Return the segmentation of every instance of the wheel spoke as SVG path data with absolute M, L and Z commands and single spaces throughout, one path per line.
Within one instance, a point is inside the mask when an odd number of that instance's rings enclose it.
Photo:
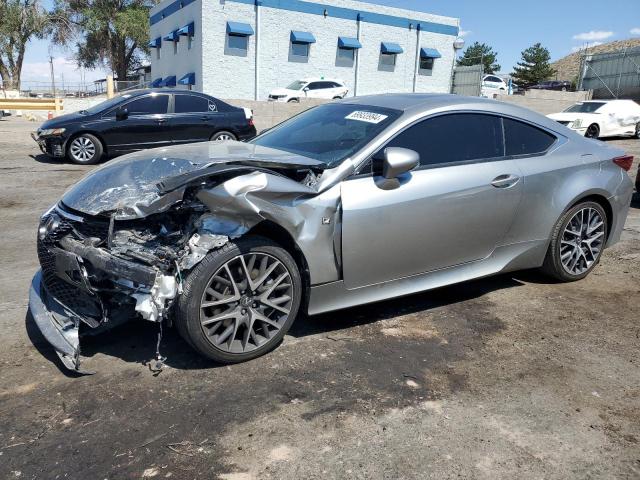
M 238 314 L 237 307 L 215 315 L 210 317 L 205 317 L 205 319 L 201 322 L 203 326 L 206 326 L 218 322 L 229 319 L 235 319 Z

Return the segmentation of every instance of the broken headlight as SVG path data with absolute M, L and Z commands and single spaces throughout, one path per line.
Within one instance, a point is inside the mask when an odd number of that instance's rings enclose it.
M 58 136 L 63 134 L 66 130 L 65 128 L 55 128 L 51 129 L 47 129 L 39 130 L 39 132 L 38 132 L 40 136 Z
M 582 125 L 582 119 L 577 119 L 573 121 L 571 125 L 572 128 L 580 128 Z

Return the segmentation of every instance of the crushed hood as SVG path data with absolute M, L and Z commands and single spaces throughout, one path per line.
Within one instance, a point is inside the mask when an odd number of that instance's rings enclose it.
M 233 141 L 234 142 L 206 142 L 140 151 L 109 162 L 88 174 L 65 193 L 62 198 L 62 204 L 83 213 L 91 215 L 112 212 L 116 212 L 116 218 L 136 218 L 143 217 L 173 203 L 165 198 L 171 196 L 172 192 L 167 191 L 166 184 L 173 183 L 174 189 L 180 187 L 182 178 L 187 184 L 191 179 L 199 178 L 198 172 L 215 174 L 224 165 L 234 165 L 278 171 L 309 169 L 323 170 L 326 164 L 310 158 L 263 146 Z

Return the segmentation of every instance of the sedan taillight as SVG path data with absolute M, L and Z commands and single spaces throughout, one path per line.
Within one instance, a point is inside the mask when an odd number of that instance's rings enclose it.
M 612 159 L 613 163 L 614 163 L 626 171 L 630 170 L 632 166 L 634 157 L 631 155 L 625 155 L 617 157 L 616 157 Z

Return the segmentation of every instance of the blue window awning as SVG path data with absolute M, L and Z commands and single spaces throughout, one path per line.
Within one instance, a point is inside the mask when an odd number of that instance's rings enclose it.
M 403 49 L 402 48 L 399 44 L 391 42 L 382 42 L 381 45 L 381 52 L 387 54 L 399 54 L 403 53 Z
M 339 37 L 338 40 L 338 46 L 339 48 L 350 49 L 358 49 L 362 48 L 362 46 L 360 42 L 357 38 L 347 37 Z
M 232 35 L 245 36 L 249 36 L 254 35 L 254 31 L 251 25 L 246 23 L 234 22 L 229 21 L 227 24 L 227 33 Z
M 160 48 L 161 46 L 161 41 L 162 43 L 161 37 L 159 37 L 155 39 L 148 43 L 148 47 L 151 48 Z
M 175 31 L 170 32 L 167 36 L 163 37 L 163 40 L 167 41 L 178 42 L 179 40 L 178 30 L 173 30 Z
M 163 80 L 162 77 L 159 77 L 151 82 L 151 88 L 156 88 L 161 86 Z
M 302 43 L 309 44 L 316 43 L 316 40 L 314 36 L 311 32 L 297 31 L 291 31 L 290 38 L 291 42 L 296 43 Z
M 178 83 L 182 85 L 195 85 L 195 73 L 191 72 L 192 73 L 188 73 L 182 77 L 178 80 Z
M 194 22 L 192 22 L 188 24 L 177 30 L 178 35 L 187 36 L 193 36 L 194 34 Z
M 420 57 L 423 58 L 441 58 L 441 54 L 440 53 L 437 49 L 429 48 L 421 48 L 420 53 Z
M 164 78 L 159 86 L 162 87 L 171 87 L 176 86 L 176 76 L 167 76 L 169 77 Z

